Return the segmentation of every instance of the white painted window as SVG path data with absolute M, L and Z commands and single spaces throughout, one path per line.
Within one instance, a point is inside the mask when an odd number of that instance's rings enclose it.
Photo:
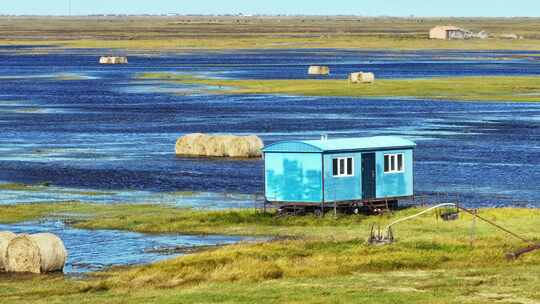
M 345 157 L 341 158 L 333 158 L 332 162 L 333 170 L 332 168 L 333 176 L 336 177 L 354 176 L 354 161 L 352 157 Z
M 397 173 L 404 172 L 405 169 L 404 164 L 404 154 L 402 153 L 399 153 L 395 154 L 385 154 L 384 157 L 384 173 Z

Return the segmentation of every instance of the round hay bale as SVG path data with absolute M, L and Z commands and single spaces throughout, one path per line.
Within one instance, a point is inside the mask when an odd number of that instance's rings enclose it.
M 194 134 L 189 134 L 182 137 L 178 139 L 175 148 L 177 155 L 186 155 L 201 156 L 206 155 L 206 146 L 204 145 L 204 141 L 208 136 L 200 133 L 192 133 Z
M 355 72 L 357 73 L 353 73 L 349 74 L 349 82 L 354 83 L 372 83 L 375 81 L 375 77 L 374 73 L 370 72 Z
M 329 75 L 330 73 L 330 68 L 327 66 L 310 66 L 308 69 L 308 74 L 311 75 Z
M 63 241 L 55 235 L 48 233 L 41 233 L 32 235 L 24 234 L 20 235 L 12 239 L 7 246 L 6 261 L 6 270 L 9 272 L 24 272 L 37 274 L 62 271 L 66 262 L 67 254 Z
M 361 72 L 353 72 L 355 73 L 350 73 L 349 76 L 349 81 L 353 83 L 359 83 L 360 81 L 361 76 L 359 76 L 363 73 Z
M 6 258 L 6 252 L 8 243 L 14 238 L 17 236 L 13 233 L 8 231 L 0 231 L 0 272 L 6 271 L 5 270 Z
M 226 150 L 229 143 L 229 136 L 206 136 L 201 143 L 205 148 L 206 154 L 203 155 L 207 156 L 220 157 L 227 156 Z
M 128 58 L 124 56 L 102 56 L 101 58 L 100 56 L 99 63 L 102 64 L 128 64 Z
M 213 135 L 207 135 L 198 133 L 184 135 L 176 141 L 175 151 L 177 155 L 185 156 L 206 157 L 229 157 L 244 158 L 261 157 L 261 150 L 264 146 L 263 142 L 259 137 L 255 136 Z
M 227 146 L 227 155 L 230 157 L 261 157 L 261 150 L 264 146 L 262 141 L 259 137 L 255 136 L 246 136 L 244 137 L 236 137 L 232 138 Z

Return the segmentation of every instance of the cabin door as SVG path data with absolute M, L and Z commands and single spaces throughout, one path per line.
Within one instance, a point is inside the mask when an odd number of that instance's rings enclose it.
M 376 172 L 375 153 L 363 153 L 362 156 L 362 199 L 374 199 L 376 196 Z

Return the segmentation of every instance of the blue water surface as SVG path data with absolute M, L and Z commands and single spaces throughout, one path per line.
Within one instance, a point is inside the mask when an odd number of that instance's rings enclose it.
M 46 54 L 0 53 L 0 180 L 5 182 L 48 183 L 60 188 L 112 191 L 112 195 L 100 195 L 98 200 L 109 203 L 120 199 L 119 193 L 140 193 L 138 201 L 178 202 L 173 196 L 157 194 L 187 191 L 218 194 L 208 196 L 212 207 L 228 207 L 226 194 L 252 196 L 263 191 L 263 165 L 261 160 L 224 160 L 179 158 L 174 155 L 174 143 L 179 136 L 193 132 L 252 134 L 260 135 L 266 143 L 293 138 L 318 138 L 323 132 L 332 137 L 383 135 L 401 135 L 417 141 L 415 169 L 415 190 L 418 195 L 433 195 L 438 192 L 456 194 L 469 206 L 497 206 L 521 204 L 540 207 L 540 105 L 521 103 L 474 103 L 416 100 L 407 97 L 387 99 L 208 94 L 195 87 L 136 78 L 140 73 L 161 71 L 224 78 L 282 79 L 307 78 L 307 67 L 312 64 L 328 64 L 332 70 L 331 78 L 345 78 L 348 72 L 362 70 L 375 72 L 379 78 L 503 75 L 539 75 L 540 61 L 517 57 L 523 52 L 435 51 L 401 52 L 344 50 L 261 50 L 170 54 L 131 55 L 129 66 L 101 66 L 96 62 L 101 51 L 85 50 Z M 11 191 L 1 191 L 0 202 L 9 203 L 42 200 L 63 200 L 73 198 L 57 192 L 47 194 Z M 234 207 L 252 207 L 249 197 L 235 202 Z M 200 199 L 190 204 L 197 206 Z M 96 197 L 77 198 L 91 200 Z

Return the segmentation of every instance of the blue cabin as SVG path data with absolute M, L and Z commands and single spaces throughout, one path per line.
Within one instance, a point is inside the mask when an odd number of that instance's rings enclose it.
M 384 136 L 357 138 L 344 138 L 328 139 L 324 136 L 319 140 L 298 140 L 278 142 L 267 146 L 263 149 L 265 168 L 265 197 L 267 202 L 286 204 L 315 204 L 319 205 L 352 202 L 356 204 L 380 201 L 392 201 L 397 203 L 397 199 L 413 197 L 413 150 L 417 144 L 409 140 L 394 136 Z

